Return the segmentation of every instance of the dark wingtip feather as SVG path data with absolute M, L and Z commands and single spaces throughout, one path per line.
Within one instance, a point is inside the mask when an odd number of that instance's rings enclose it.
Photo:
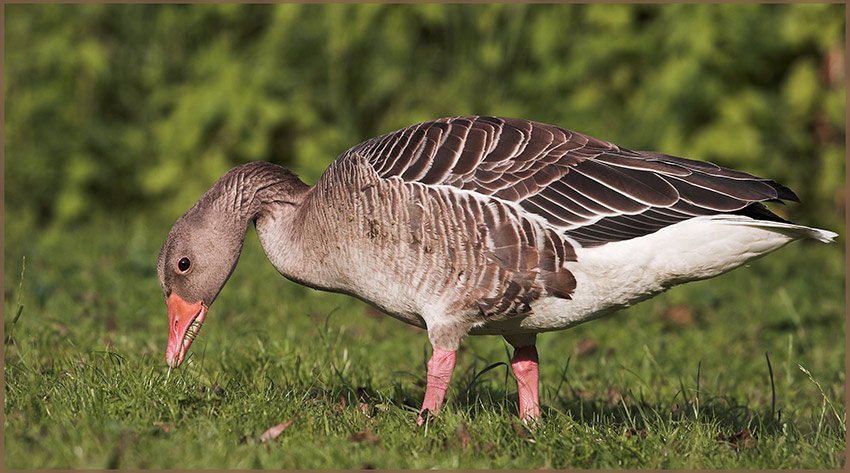
M 799 203 L 801 202 L 798 196 L 789 188 L 771 180 L 766 182 L 773 187 L 777 192 L 777 198 L 779 199 L 786 200 Z
M 763 220 L 780 222 L 785 223 L 790 223 L 789 221 L 781 217 L 769 210 L 766 206 L 758 202 L 757 203 L 753 203 L 737 211 L 731 213 L 739 215 L 743 215 L 758 220 Z

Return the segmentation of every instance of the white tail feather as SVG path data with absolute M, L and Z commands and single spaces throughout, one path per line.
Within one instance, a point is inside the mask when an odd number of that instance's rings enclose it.
M 761 220 L 755 220 L 748 217 L 733 215 L 719 215 L 710 217 L 716 220 L 727 220 L 738 224 L 775 231 L 786 235 L 794 239 L 800 239 L 809 238 L 817 240 L 824 243 L 833 243 L 838 234 L 831 231 L 804 226 L 786 222 L 780 222 Z

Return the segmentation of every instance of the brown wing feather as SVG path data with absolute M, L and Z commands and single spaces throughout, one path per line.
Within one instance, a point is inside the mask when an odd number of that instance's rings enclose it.
M 773 181 L 708 163 L 654 152 L 638 152 L 618 147 L 611 143 L 555 126 L 518 119 L 481 116 L 446 118 L 418 124 L 369 140 L 349 150 L 340 160 L 355 153 L 364 158 L 382 178 L 398 176 L 407 181 L 456 187 L 517 204 L 584 245 L 597 245 L 646 235 L 666 226 L 695 216 L 722 213 L 742 213 L 757 218 L 780 219 L 759 203 L 765 201 L 798 200 L 792 191 Z

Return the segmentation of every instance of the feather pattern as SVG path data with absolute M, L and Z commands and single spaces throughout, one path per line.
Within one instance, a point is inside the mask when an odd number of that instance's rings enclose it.
M 619 147 L 611 143 L 555 126 L 520 119 L 475 116 L 446 118 L 418 124 L 373 139 L 356 146 L 343 155 L 343 159 L 356 155 L 362 157 L 382 178 L 399 177 L 406 182 L 455 187 L 518 206 L 583 246 L 596 246 L 646 235 L 672 224 L 698 216 L 737 212 L 782 221 L 759 203 L 764 201 L 799 200 L 793 192 L 773 181 L 708 163 L 654 152 L 639 152 Z

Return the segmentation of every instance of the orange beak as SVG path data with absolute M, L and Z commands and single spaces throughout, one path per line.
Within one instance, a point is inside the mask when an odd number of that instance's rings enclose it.
M 175 368 L 181 364 L 190 346 L 199 332 L 209 307 L 201 302 L 189 303 L 173 292 L 166 298 L 169 322 L 169 335 L 166 353 L 166 362 L 171 368 Z

